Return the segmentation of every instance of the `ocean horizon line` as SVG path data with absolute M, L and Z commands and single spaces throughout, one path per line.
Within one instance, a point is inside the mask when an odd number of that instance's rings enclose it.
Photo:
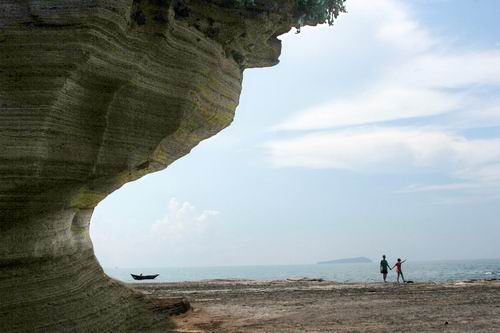
M 370 263 L 345 263 L 319 264 L 318 262 L 312 263 L 308 263 L 288 264 L 284 263 L 276 264 L 252 264 L 230 265 L 204 265 L 196 266 L 198 265 L 176 266 L 173 265 L 163 266 L 101 266 L 105 269 L 153 269 L 158 268 L 185 269 L 194 268 L 198 269 L 203 268 L 226 268 L 253 267 L 273 267 L 282 266 L 286 267 L 301 266 L 332 265 L 361 265 L 378 264 L 377 259 L 366 257 L 374 261 Z M 445 262 L 478 261 L 500 261 L 500 257 L 495 258 L 481 258 L 459 259 L 418 259 L 404 258 L 409 260 L 409 263 L 434 263 Z

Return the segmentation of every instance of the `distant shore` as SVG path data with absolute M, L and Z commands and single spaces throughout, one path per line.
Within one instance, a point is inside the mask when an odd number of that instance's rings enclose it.
M 416 283 L 412 284 L 380 283 L 339 283 L 332 281 L 266 281 L 220 279 L 191 282 L 129 284 L 134 288 L 155 298 L 166 299 L 173 297 L 185 297 L 191 304 L 194 309 L 175 318 L 180 332 L 229 333 L 239 332 L 244 333 L 285 332 L 289 333 L 322 332 L 500 332 L 500 280 L 488 281 L 484 280 L 442 283 Z

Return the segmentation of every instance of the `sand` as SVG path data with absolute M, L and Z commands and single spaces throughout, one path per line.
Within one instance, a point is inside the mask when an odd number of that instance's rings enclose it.
M 190 301 L 193 309 L 184 314 L 175 317 L 179 331 L 184 332 L 228 333 L 329 332 L 500 332 L 500 281 L 481 281 L 432 284 L 432 283 L 397 284 L 393 283 L 348 284 L 329 281 L 317 282 L 211 280 L 196 282 L 134 284 L 133 287 L 158 298 L 185 297 Z

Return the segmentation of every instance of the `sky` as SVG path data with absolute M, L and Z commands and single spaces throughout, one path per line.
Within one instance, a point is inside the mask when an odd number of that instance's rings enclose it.
M 334 26 L 305 27 L 299 35 L 292 32 L 283 36 L 283 50 L 278 67 L 245 70 L 242 94 L 233 124 L 219 134 L 199 144 L 193 151 L 164 170 L 123 186 L 97 206 L 91 222 L 91 234 L 97 256 L 103 267 L 161 267 L 308 264 L 331 259 L 361 256 L 377 259 L 383 254 L 414 260 L 500 258 L 500 41 L 500 0 L 347 0 L 348 13 L 339 17 Z

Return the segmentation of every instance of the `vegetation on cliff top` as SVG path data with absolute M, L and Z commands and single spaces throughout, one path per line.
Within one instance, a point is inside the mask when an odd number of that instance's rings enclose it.
M 345 3 L 346 0 L 295 0 L 297 11 L 302 14 L 299 18 L 298 27 L 308 22 L 319 23 L 327 23 L 331 26 L 340 13 L 346 12 Z M 250 6 L 254 5 L 256 0 L 235 0 L 237 5 L 246 6 Z M 277 2 L 280 0 L 268 0 L 271 1 Z

